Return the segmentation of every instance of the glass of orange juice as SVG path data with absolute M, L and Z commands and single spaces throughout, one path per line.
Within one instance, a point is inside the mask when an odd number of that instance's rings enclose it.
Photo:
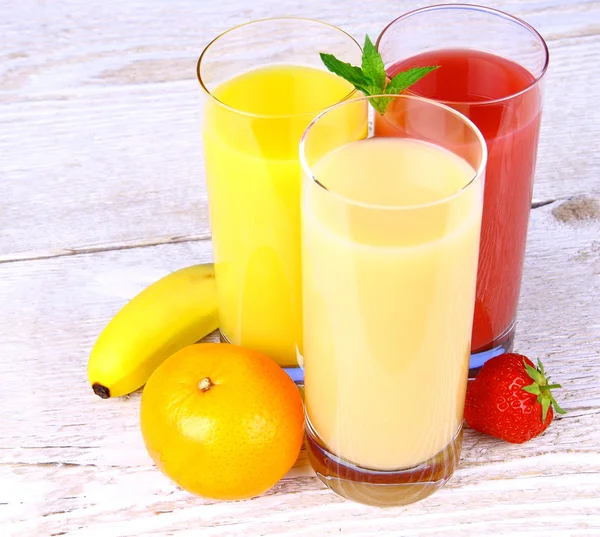
M 307 428 L 307 447 L 310 463 L 322 481 L 337 493 L 354 501 L 381 506 L 408 504 L 428 496 L 448 480 L 457 466 L 462 442 L 462 417 L 468 374 L 483 199 L 483 180 L 487 156 L 485 141 L 473 123 L 458 112 L 440 103 L 412 96 L 391 96 L 384 116 L 373 110 L 365 97 L 338 104 L 316 117 L 303 136 L 300 149 L 304 177 L 302 199 L 303 342 Z M 363 115 L 362 130 L 347 129 L 348 118 Z
M 353 38 L 339 29 L 321 22 L 295 18 L 278 18 L 251 22 L 232 29 L 217 37 L 205 48 L 198 62 L 197 75 L 205 96 L 203 130 L 205 162 L 218 298 L 221 340 L 264 352 L 288 371 L 295 381 L 303 381 L 296 350 L 301 334 L 300 247 L 300 205 L 301 171 L 297 149 L 303 132 L 320 111 L 351 96 L 355 91 L 349 83 L 326 70 L 318 56 L 321 51 L 331 52 L 346 62 L 360 63 L 361 48 Z

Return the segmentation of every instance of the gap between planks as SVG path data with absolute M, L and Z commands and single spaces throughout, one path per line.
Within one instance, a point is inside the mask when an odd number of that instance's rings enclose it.
M 47 252 L 25 252 L 14 254 L 6 254 L 0 257 L 0 264 L 28 261 L 42 260 L 63 257 L 79 255 L 85 255 L 103 252 L 144 248 L 169 244 L 173 244 L 199 242 L 212 239 L 209 233 L 208 234 L 168 237 L 151 239 L 137 242 L 118 244 L 61 249 Z
M 86 247 L 68 248 L 45 252 L 25 252 L 13 254 L 7 254 L 0 256 L 0 264 L 51 259 L 62 257 L 81 255 L 86 255 L 103 252 L 144 248 L 169 244 L 191 243 L 204 241 L 212 238 L 210 233 L 195 235 L 167 237 L 144 240 L 139 242 L 121 243 Z M 549 205 L 558 201 L 562 201 L 572 198 L 569 196 L 552 199 L 532 202 L 531 208 L 532 210 Z

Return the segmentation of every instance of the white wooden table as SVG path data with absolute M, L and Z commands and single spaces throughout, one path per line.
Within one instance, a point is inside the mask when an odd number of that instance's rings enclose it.
M 425 501 L 405 508 L 381 510 L 344 501 L 324 488 L 312 473 L 303 452 L 296 466 L 271 492 L 250 501 L 223 503 L 201 500 L 179 489 L 151 465 L 138 430 L 139 392 L 128 398 L 104 401 L 94 396 L 86 381 L 86 358 L 99 331 L 128 299 L 161 274 L 211 258 L 200 134 L 200 91 L 194 74 L 197 56 L 211 37 L 238 23 L 267 16 L 296 15 L 322 19 L 342 27 L 361 39 L 367 31 L 373 38 L 391 18 L 424 3 L 412 0 L 256 0 L 217 0 L 125 0 L 1 0 L 0 5 L 0 491 L 0 536 L 281 535 L 436 535 L 455 536 L 520 535 L 600 535 L 600 67 L 600 2 L 593 0 L 487 0 L 488 4 L 514 13 L 536 26 L 549 42 L 551 60 L 519 319 L 516 349 L 534 358 L 540 357 L 563 388 L 557 395 L 567 412 L 542 436 L 519 447 L 467 432 L 460 468 L 446 487 Z

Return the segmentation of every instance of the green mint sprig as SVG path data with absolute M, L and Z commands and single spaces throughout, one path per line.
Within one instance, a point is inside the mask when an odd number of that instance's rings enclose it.
M 417 67 L 398 73 L 389 81 L 381 56 L 367 34 L 363 50 L 361 67 L 354 66 L 338 59 L 332 54 L 320 53 L 320 57 L 328 70 L 350 82 L 355 88 L 368 96 L 372 95 L 397 94 L 402 92 L 439 66 Z M 369 99 L 370 103 L 379 113 L 383 115 L 391 101 L 391 97 L 379 97 Z

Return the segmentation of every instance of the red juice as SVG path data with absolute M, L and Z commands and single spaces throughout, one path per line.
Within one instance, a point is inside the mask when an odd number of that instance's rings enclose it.
M 441 66 L 411 87 L 410 92 L 445 103 L 467 116 L 477 125 L 486 140 L 488 153 L 474 323 L 472 337 L 472 353 L 488 350 L 501 342 L 512 329 L 516 316 L 521 282 L 541 118 L 541 96 L 539 84 L 535 85 L 535 77 L 523 67 L 507 59 L 485 52 L 467 49 L 446 49 L 429 51 L 398 62 L 387 69 L 390 77 L 400 71 L 417 66 L 437 65 Z

